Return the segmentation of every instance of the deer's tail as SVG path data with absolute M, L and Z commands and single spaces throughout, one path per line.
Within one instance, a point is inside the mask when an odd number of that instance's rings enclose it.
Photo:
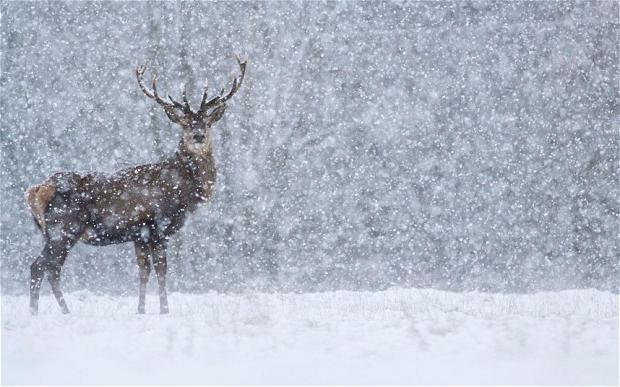
M 42 184 L 30 187 L 26 191 L 25 198 L 31 210 L 35 223 L 41 231 L 41 232 L 45 234 L 46 227 L 45 220 L 45 213 L 49 203 L 56 191 L 56 186 L 50 182 L 48 180 Z

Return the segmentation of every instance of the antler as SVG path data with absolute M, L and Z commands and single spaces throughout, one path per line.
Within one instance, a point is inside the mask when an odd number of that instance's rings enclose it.
M 208 90 L 208 80 L 205 80 L 205 83 L 203 95 L 201 102 L 199 111 L 201 112 L 205 112 L 208 108 L 212 106 L 218 101 L 219 101 L 219 96 L 217 96 L 213 98 L 207 102 Z
M 224 89 L 221 91 L 219 96 L 216 96 L 207 101 L 208 82 L 206 80 L 202 99 L 200 107 L 199 113 L 205 113 L 209 109 L 218 105 L 222 105 L 232 97 L 239 89 L 242 83 L 244 78 L 247 61 L 242 62 L 237 54 L 236 60 L 240 68 L 241 73 L 238 79 L 236 76 L 233 81 L 233 85 L 230 91 L 224 96 Z
M 191 113 L 191 109 L 187 98 L 187 91 L 186 84 L 183 84 L 182 92 L 182 96 L 184 103 L 185 104 L 182 104 L 173 99 L 169 94 L 168 97 L 175 107 L 182 110 L 185 114 L 187 114 Z
M 237 92 L 240 87 L 242 83 L 244 78 L 247 61 L 241 62 L 241 61 L 238 55 L 237 54 L 236 59 L 236 60 L 240 68 L 241 73 L 238 80 L 236 76 L 233 81 L 233 85 L 229 93 L 222 98 L 221 99 L 221 103 L 224 103 L 229 99 Z
M 145 87 L 143 83 L 143 76 L 146 69 L 146 65 L 138 65 L 136 68 L 136 75 L 138 83 L 141 89 L 146 96 L 153 99 L 166 109 L 170 109 L 179 108 L 175 102 L 171 103 L 167 102 L 158 95 L 157 90 L 156 82 L 157 78 L 156 75 L 153 75 L 152 80 L 152 92 Z
M 247 61 L 242 62 L 237 55 L 236 60 L 240 68 L 241 72 L 239 76 L 234 78 L 232 87 L 228 93 L 224 96 L 224 89 L 222 89 L 219 95 L 207 100 L 208 84 L 206 81 L 205 83 L 203 95 L 198 113 L 192 113 L 187 96 L 187 87 L 183 84 L 182 93 L 182 99 L 183 103 L 176 101 L 172 96 L 168 95 L 168 101 L 160 97 L 157 91 L 157 77 L 153 74 L 152 81 L 152 90 L 150 90 L 143 84 L 143 76 L 146 70 L 146 65 L 138 65 L 136 68 L 136 77 L 139 85 L 143 93 L 148 97 L 154 100 L 163 107 L 168 117 L 174 122 L 178 122 L 183 118 L 179 115 L 177 115 L 177 111 L 182 112 L 185 117 L 195 114 L 205 117 L 205 115 L 209 109 L 215 108 L 208 117 L 215 122 L 223 113 L 225 108 L 225 104 L 239 89 L 244 79 Z

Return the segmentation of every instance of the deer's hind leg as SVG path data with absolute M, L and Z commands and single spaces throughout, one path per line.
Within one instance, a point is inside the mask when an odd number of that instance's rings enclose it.
M 76 207 L 70 205 L 71 203 L 60 195 L 53 195 L 48 207 L 53 207 L 54 211 L 45 211 L 41 216 L 42 221 L 39 223 L 45 239 L 45 245 L 41 253 L 31 266 L 30 301 L 30 308 L 31 314 L 37 314 L 41 283 L 46 272 L 54 295 L 63 313 L 70 313 L 60 287 L 60 272 L 70 249 L 75 245 L 84 230 L 84 225 L 81 221 Z
M 43 250 L 39 256 L 35 260 L 31 265 L 30 297 L 30 313 L 35 316 L 38 312 L 39 299 L 41 284 L 44 276 L 45 268 L 45 258 L 44 253 L 48 246 L 45 246 Z
M 38 313 L 38 306 L 41 284 L 45 273 L 46 273 L 53 293 L 61 309 L 62 313 L 67 314 L 69 310 L 60 287 L 60 276 L 61 270 L 70 249 L 75 244 L 78 239 L 73 236 L 63 236 L 63 238 L 55 240 L 46 237 L 46 243 L 41 253 L 31 266 L 30 301 L 30 310 L 33 315 Z
M 64 246 L 59 246 L 55 252 L 53 247 L 49 258 L 46 263 L 46 269 L 47 277 L 54 295 L 63 314 L 68 314 L 69 310 L 60 287 L 60 273 L 69 250 Z

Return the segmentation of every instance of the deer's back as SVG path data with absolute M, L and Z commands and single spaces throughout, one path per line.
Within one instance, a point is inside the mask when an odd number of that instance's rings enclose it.
M 52 224 L 74 224 L 81 240 L 88 244 L 102 245 L 139 240 L 153 240 L 162 239 L 176 232 L 184 222 L 186 213 L 193 204 L 187 199 L 192 197 L 193 188 L 183 170 L 164 163 L 143 165 L 123 170 L 113 174 L 107 174 L 92 172 L 81 173 L 75 172 L 61 172 L 53 175 L 40 185 L 29 189 L 27 198 L 36 219 L 44 232 Z M 42 207 L 45 213 L 40 213 Z

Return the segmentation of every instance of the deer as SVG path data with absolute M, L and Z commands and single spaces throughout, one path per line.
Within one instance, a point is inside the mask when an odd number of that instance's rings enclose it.
M 44 248 L 31 265 L 30 294 L 30 313 L 35 316 L 38 312 L 39 296 L 43 278 L 47 276 L 53 294 L 63 314 L 70 312 L 60 287 L 60 272 L 70 250 L 78 242 L 96 246 L 133 242 L 139 274 L 139 291 L 137 313 L 144 314 L 146 290 L 152 263 L 157 279 L 161 315 L 169 312 L 166 285 L 167 262 L 166 257 L 167 240 L 182 227 L 187 216 L 212 197 L 216 181 L 216 171 L 213 149 L 212 126 L 223 117 L 228 101 L 237 93 L 244 79 L 247 61 L 242 61 L 236 56 L 240 74 L 233 79 L 231 89 L 224 95 L 225 89 L 208 99 L 208 82 L 205 81 L 204 90 L 198 110 L 192 110 L 188 101 L 186 84 L 182 89 L 182 103 L 169 96 L 167 100 L 159 95 L 157 89 L 157 76 L 153 73 L 150 90 L 144 85 L 143 78 L 147 66 L 138 64 L 134 72 L 143 95 L 160 105 L 171 122 L 181 126 L 181 134 L 178 147 L 172 155 L 158 162 L 123 169 L 113 173 L 64 171 L 53 174 L 40 184 L 27 188 L 25 196 L 35 222 L 44 238 Z

